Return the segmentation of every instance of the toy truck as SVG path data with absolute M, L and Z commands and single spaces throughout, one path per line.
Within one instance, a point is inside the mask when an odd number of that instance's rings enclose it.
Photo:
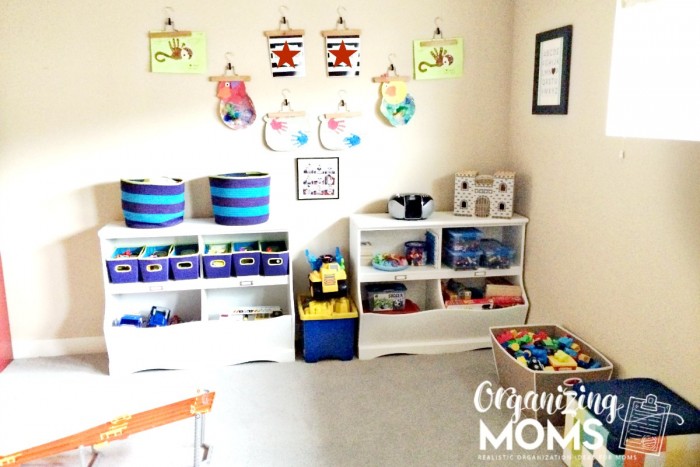
M 347 275 L 345 269 L 344 259 L 338 246 L 336 248 L 335 256 L 329 254 L 318 257 L 312 256 L 306 249 L 306 257 L 311 267 L 312 271 L 309 275 L 310 293 L 311 297 L 316 300 L 324 300 L 334 298 L 346 297 L 348 293 Z
M 170 309 L 163 307 L 154 306 L 151 308 L 148 325 L 150 327 L 167 326 L 169 322 L 171 311 Z

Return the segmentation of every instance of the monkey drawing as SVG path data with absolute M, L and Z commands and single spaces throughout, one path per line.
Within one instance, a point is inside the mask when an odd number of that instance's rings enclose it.
M 180 46 L 180 42 L 179 38 L 173 38 L 168 44 L 171 50 L 171 54 L 169 55 L 164 52 L 160 51 L 156 52 L 154 56 L 155 60 L 159 62 L 164 62 L 167 57 L 174 60 L 189 59 L 193 56 L 193 51 L 189 48 L 188 48 L 184 42 Z
M 454 60 L 453 56 L 447 53 L 447 50 L 440 46 L 440 49 L 434 48 L 431 54 L 436 63 L 432 64 L 426 61 L 420 62 L 418 68 L 419 72 L 426 72 L 428 67 L 441 67 L 447 65 L 451 65 Z

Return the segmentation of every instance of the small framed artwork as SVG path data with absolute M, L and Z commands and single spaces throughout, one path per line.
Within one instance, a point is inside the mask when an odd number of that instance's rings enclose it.
M 536 34 L 533 95 L 532 106 L 532 114 L 568 114 L 569 77 L 571 61 L 571 53 L 573 26 L 570 25 Z
M 302 200 L 331 199 L 339 199 L 339 158 L 335 157 L 329 158 L 297 158 L 297 199 Z

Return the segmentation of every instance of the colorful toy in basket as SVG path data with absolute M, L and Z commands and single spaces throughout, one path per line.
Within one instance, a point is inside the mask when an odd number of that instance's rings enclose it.
M 581 352 L 581 346 L 569 336 L 554 338 L 542 330 L 537 332 L 509 330 L 497 335 L 496 339 L 503 348 L 521 364 L 533 370 L 555 371 L 595 369 L 601 367 L 601 362 L 594 360 L 588 355 Z
M 306 257 L 313 271 L 309 274 L 310 292 L 312 298 L 318 300 L 322 300 L 347 296 L 348 292 L 347 273 L 346 275 L 344 259 L 338 246 L 336 248 L 335 256 L 328 254 L 318 257 L 311 255 L 308 250 L 305 250 Z

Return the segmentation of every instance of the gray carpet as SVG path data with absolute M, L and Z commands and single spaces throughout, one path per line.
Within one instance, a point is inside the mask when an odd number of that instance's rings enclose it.
M 544 444 L 535 450 L 479 448 L 479 420 L 483 420 L 497 436 L 512 414 L 506 409 L 477 413 L 473 399 L 478 384 L 487 380 L 497 384 L 497 377 L 490 349 L 443 355 L 402 355 L 346 362 L 331 360 L 308 364 L 300 360 L 293 363 L 251 363 L 204 371 L 150 371 L 112 378 L 107 372 L 107 356 L 103 354 L 15 360 L 0 376 L 0 454 L 6 454 L 90 428 L 129 413 L 134 413 L 194 396 L 199 388 L 216 392 L 212 412 L 206 416 L 205 441 L 212 446 L 212 466 L 382 466 L 562 465 L 558 447 L 549 452 Z M 133 435 L 102 448 L 95 466 L 193 466 L 194 420 L 189 419 Z M 74 451 L 29 465 L 80 465 L 80 451 Z

